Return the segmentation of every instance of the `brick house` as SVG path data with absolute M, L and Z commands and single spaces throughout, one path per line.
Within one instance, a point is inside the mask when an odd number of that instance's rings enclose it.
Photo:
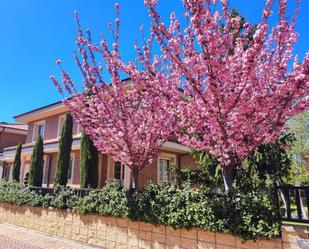
M 0 122 L 0 160 L 4 148 L 10 146 L 15 146 L 19 144 L 20 143 L 24 143 L 26 142 L 28 126 L 23 124 L 17 124 L 2 122 Z M 10 173 L 11 173 L 9 165 L 6 165 L 6 163 L 0 161 L 0 179 L 6 179 L 6 180 L 10 179 L 11 175 Z
M 56 166 L 59 145 L 58 143 L 65 115 L 70 110 L 61 102 L 57 102 L 52 104 L 24 113 L 14 117 L 16 121 L 28 126 L 27 138 L 22 150 L 22 163 L 21 168 L 20 181 L 23 182 L 29 170 L 31 161 L 31 156 L 34 144 L 39 134 L 44 138 L 44 159 L 43 186 L 51 187 L 53 182 Z M 141 188 L 149 181 L 160 184 L 170 180 L 168 172 L 168 167 L 173 164 L 179 167 L 184 166 L 188 166 L 197 167 L 195 161 L 188 153 L 188 149 L 174 141 L 169 141 L 164 144 L 157 160 L 151 165 L 140 171 L 139 182 Z M 126 187 L 130 186 L 131 176 L 131 170 L 126 166 L 116 162 L 108 155 L 100 154 L 99 159 L 98 171 L 99 188 L 109 179 L 117 179 Z M 79 163 L 80 157 L 80 147 L 81 127 L 74 120 L 73 129 L 73 140 L 71 158 L 71 163 L 69 173 L 68 185 L 72 187 L 80 187 L 80 167 Z M 11 146 L 4 149 L 3 154 L 0 160 L 7 162 L 8 165 L 12 166 L 15 154 L 16 146 Z

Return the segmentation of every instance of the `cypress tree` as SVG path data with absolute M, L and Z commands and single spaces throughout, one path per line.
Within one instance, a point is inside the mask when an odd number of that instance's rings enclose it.
M 32 155 L 31 167 L 30 167 L 28 184 L 31 186 L 40 187 L 42 186 L 43 176 L 43 170 L 44 158 L 43 160 L 44 153 L 43 140 L 41 136 L 39 136 L 34 146 L 33 152 Z
M 13 179 L 13 181 L 18 182 L 20 182 L 20 176 L 21 160 L 21 156 L 22 144 L 19 144 L 16 150 L 16 152 L 14 162 L 12 175 Z
M 65 119 L 62 130 L 61 137 L 59 141 L 59 153 L 57 161 L 56 173 L 54 179 L 54 185 L 60 185 L 65 186 L 67 185 L 68 177 L 68 173 L 70 165 L 71 150 L 73 139 L 72 135 L 73 125 L 73 121 L 72 117 L 69 112 L 68 114 L 67 112 Z
M 97 188 L 98 184 L 98 150 L 97 150 L 89 136 L 84 133 L 83 132 L 81 140 L 80 153 L 80 182 L 81 188 Z

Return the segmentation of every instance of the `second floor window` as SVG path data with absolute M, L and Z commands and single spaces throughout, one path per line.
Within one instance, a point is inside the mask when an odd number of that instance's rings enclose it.
M 60 137 L 62 132 L 62 128 L 64 123 L 65 117 L 65 115 L 61 115 L 60 117 L 59 115 L 58 126 L 57 137 Z
M 44 138 L 45 129 L 45 125 L 44 124 L 40 124 L 39 126 L 38 124 L 38 136 L 42 136 L 40 137 Z
M 33 134 L 32 141 L 35 141 L 40 135 L 44 140 L 45 130 L 45 122 L 43 121 L 39 122 L 34 124 L 34 129 Z

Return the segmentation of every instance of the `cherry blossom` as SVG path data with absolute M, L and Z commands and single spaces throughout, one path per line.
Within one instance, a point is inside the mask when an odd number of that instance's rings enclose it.
M 170 26 L 165 25 L 156 9 L 158 1 L 150 0 L 145 0 L 153 25 L 153 31 L 163 53 L 168 65 L 174 65 L 168 70 L 178 79 L 186 97 L 178 104 L 179 120 L 178 136 L 181 142 L 186 145 L 204 151 L 208 151 L 217 158 L 223 167 L 223 175 L 227 192 L 231 186 L 233 178 L 233 171 L 241 162 L 245 158 L 260 145 L 274 141 L 284 128 L 288 119 L 309 107 L 308 95 L 309 89 L 309 52 L 301 62 L 297 56 L 293 58 L 293 48 L 297 40 L 298 35 L 295 30 L 295 23 L 298 11 L 298 4 L 292 18 L 288 19 L 286 0 L 279 0 L 278 21 L 273 27 L 268 22 L 269 17 L 276 12 L 272 10 L 273 0 L 268 0 L 265 5 L 260 23 L 254 25 L 233 14 L 228 5 L 228 0 L 183 0 L 184 12 L 188 24 L 182 28 L 174 12 L 170 14 Z
M 301 61 L 298 56 L 294 56 L 293 48 L 297 41 L 298 34 L 295 29 L 298 5 L 293 16 L 288 18 L 286 0 L 279 0 L 279 7 L 277 11 L 273 10 L 273 0 L 267 0 L 259 23 L 251 24 L 232 11 L 227 0 L 183 0 L 185 22 L 181 22 L 173 11 L 170 16 L 169 26 L 163 23 L 163 19 L 157 11 L 158 0 L 145 0 L 151 20 L 151 33 L 149 39 L 143 38 L 143 46 L 135 45 L 137 57 L 127 63 L 122 60 L 119 48 L 119 4 L 115 5 L 117 19 L 109 25 L 114 41 L 110 46 L 104 37 L 99 45 L 93 43 L 89 29 L 84 35 L 77 16 L 78 34 L 76 41 L 79 56 L 75 54 L 76 63 L 82 73 L 84 90 L 78 93 L 69 74 L 62 70 L 62 84 L 50 77 L 62 95 L 64 88 L 71 98 L 65 101 L 75 118 L 92 138 L 98 149 L 127 165 L 133 170 L 136 180 L 139 170 L 149 164 L 156 158 L 163 143 L 175 132 L 181 143 L 189 147 L 209 152 L 218 159 L 222 166 L 226 190 L 230 190 L 233 180 L 233 172 L 250 153 L 262 144 L 273 142 L 285 127 L 286 122 L 293 116 L 309 108 L 308 94 L 309 88 L 309 51 Z M 268 21 L 273 12 L 279 16 L 276 25 L 270 25 Z M 110 83 L 103 81 L 102 72 L 106 68 L 111 78 Z M 153 54 L 152 45 L 155 41 L 160 48 L 160 54 Z M 122 81 L 120 76 L 122 72 L 131 77 L 131 81 Z M 97 53 L 103 58 L 104 69 L 96 60 Z
M 111 50 L 103 36 L 100 45 L 96 45 L 92 40 L 90 30 L 87 30 L 85 35 L 81 27 L 77 13 L 74 14 L 78 25 L 78 34 L 76 41 L 78 52 L 74 54 L 75 61 L 83 77 L 83 91 L 77 92 L 77 87 L 68 73 L 64 71 L 58 59 L 56 63 L 60 65 L 62 77 L 61 84 L 51 75 L 51 79 L 64 98 L 64 102 L 69 108 L 74 118 L 83 128 L 86 134 L 90 135 L 95 145 L 101 153 L 111 156 L 115 161 L 119 161 L 130 168 L 132 173 L 134 182 L 131 183 L 131 187 L 138 187 L 138 174 L 141 169 L 150 165 L 158 156 L 162 146 L 174 132 L 176 125 L 176 120 L 171 107 L 176 105 L 178 95 L 167 89 L 168 84 L 163 82 L 172 81 L 174 76 L 161 73 L 161 63 L 155 55 L 152 60 L 151 47 L 152 41 L 151 37 L 141 48 L 136 43 L 137 59 L 126 63 L 121 60 L 118 43 L 119 39 L 118 31 L 120 23 L 118 16 L 119 4 L 115 4 L 117 16 L 115 26 L 109 25 L 114 40 Z M 110 82 L 104 81 L 102 75 L 103 67 L 97 61 L 98 54 L 103 59 L 103 63 L 110 76 Z M 128 75 L 129 79 L 121 80 L 121 73 Z

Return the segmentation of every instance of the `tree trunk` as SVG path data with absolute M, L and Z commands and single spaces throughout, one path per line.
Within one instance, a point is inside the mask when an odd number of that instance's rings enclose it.
M 138 169 L 134 169 L 133 171 L 132 169 L 132 176 L 131 187 L 129 188 L 133 189 L 138 190 L 139 182 L 138 180 L 139 176 L 139 171 Z
M 226 194 L 230 193 L 231 189 L 232 189 L 232 185 L 234 181 L 235 175 L 235 168 L 231 166 L 227 166 L 222 168 L 222 175 L 224 183 L 225 190 Z

